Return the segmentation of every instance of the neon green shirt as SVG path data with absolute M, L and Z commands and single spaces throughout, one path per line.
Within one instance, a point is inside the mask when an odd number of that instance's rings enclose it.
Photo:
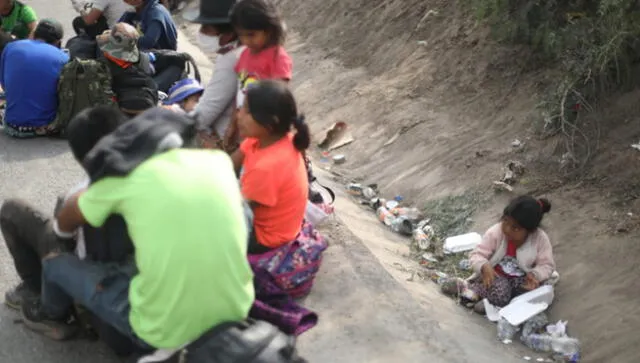
M 1 16 L 1 27 L 3 31 L 14 36 L 19 39 L 26 39 L 30 35 L 30 31 L 27 25 L 37 21 L 37 16 L 34 10 L 29 6 L 17 1 L 15 1 L 13 9 L 8 16 Z
M 107 177 L 93 184 L 79 199 L 79 207 L 87 222 L 93 226 L 101 226 L 110 214 L 119 213 L 125 220 L 135 248 L 135 258 L 139 273 L 132 280 L 129 291 L 130 312 L 129 320 L 136 335 L 154 348 L 176 348 L 194 340 L 210 328 L 224 321 L 238 321 L 246 318 L 254 299 L 252 274 L 247 258 L 247 231 L 242 206 L 242 198 L 230 158 L 222 151 L 176 149 L 159 154 L 146 161 L 125 177 Z

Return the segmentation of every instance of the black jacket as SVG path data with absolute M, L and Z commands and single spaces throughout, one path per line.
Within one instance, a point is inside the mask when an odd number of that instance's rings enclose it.
M 120 108 L 132 111 L 142 111 L 157 106 L 158 102 L 158 88 L 153 78 L 154 71 L 147 53 L 140 52 L 140 61 L 126 68 L 124 68 L 109 59 L 106 59 L 112 78 L 112 89 L 116 95 L 118 104 Z

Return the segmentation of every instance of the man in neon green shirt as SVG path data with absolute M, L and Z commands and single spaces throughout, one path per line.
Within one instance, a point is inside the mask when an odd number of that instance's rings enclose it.
M 13 36 L 18 39 L 27 39 L 32 34 L 36 27 L 37 23 L 37 16 L 33 8 L 16 0 L 0 0 L 0 12 L 1 28 L 4 32 Z
M 25 325 L 55 339 L 68 338 L 61 335 L 73 298 L 103 320 L 144 348 L 177 349 L 193 341 L 209 329 L 223 322 L 245 320 L 254 299 L 252 273 L 247 260 L 247 232 L 241 196 L 230 158 L 220 151 L 173 149 L 155 155 L 144 161 L 125 176 L 108 176 L 95 181 L 88 189 L 69 198 L 53 225 L 53 230 L 58 237 L 70 237 L 72 231 L 85 222 L 98 227 L 112 214 L 122 214 L 135 248 L 135 261 L 138 272 L 129 284 L 129 277 L 119 271 L 117 267 L 80 260 L 71 254 L 52 252 L 43 261 L 43 295 L 41 300 L 23 306 Z

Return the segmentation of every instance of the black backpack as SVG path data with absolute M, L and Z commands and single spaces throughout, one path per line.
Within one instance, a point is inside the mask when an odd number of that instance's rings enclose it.
M 153 53 L 155 57 L 154 65 L 155 69 L 155 73 L 154 80 L 163 79 L 168 77 L 163 77 L 163 72 L 169 72 L 173 73 L 173 69 L 179 69 L 180 73 L 172 77 L 173 79 L 157 82 L 160 91 L 167 93 L 169 88 L 176 82 L 180 80 L 188 77 L 192 71 L 194 75 L 194 79 L 201 83 L 201 77 L 198 66 L 193 58 L 190 54 L 173 50 L 162 49 L 160 50 L 150 50 L 149 53 Z
M 70 59 L 97 59 L 98 49 L 97 43 L 94 39 L 93 41 L 88 35 L 84 34 L 70 38 L 64 47 L 68 50 Z
M 242 322 L 220 324 L 203 335 L 180 352 L 178 354 L 181 362 L 190 363 L 307 363 L 304 359 L 299 356 L 295 347 L 295 337 L 287 335 L 274 326 L 266 322 L 248 319 Z

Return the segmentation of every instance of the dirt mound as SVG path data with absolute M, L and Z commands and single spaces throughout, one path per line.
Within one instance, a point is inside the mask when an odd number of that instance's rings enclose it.
M 287 45 L 295 60 L 294 86 L 296 94 L 318 140 L 327 128 L 336 121 L 347 121 L 356 140 L 338 151 L 346 155 L 346 164 L 337 167 L 321 162 L 317 164 L 347 178 L 377 183 L 390 196 L 398 194 L 422 207 L 427 201 L 472 190 L 483 193 L 492 200 L 475 217 L 475 230 L 482 232 L 498 219 L 509 195 L 492 196 L 491 182 L 500 178 L 501 168 L 509 160 L 519 160 L 529 168 L 515 192 L 530 192 L 550 198 L 554 204 L 552 214 L 547 217 L 545 228 L 552 237 L 561 280 L 551 318 L 569 320 L 569 331 L 583 342 L 585 362 L 640 362 L 640 336 L 634 333 L 640 328 L 640 289 L 638 259 L 640 251 L 635 227 L 640 210 L 637 201 L 640 189 L 636 167 L 640 153 L 629 147 L 640 135 L 637 119 L 637 93 L 616 98 L 609 108 L 591 118 L 616 117 L 607 130 L 600 130 L 600 143 L 588 178 L 567 179 L 559 170 L 562 148 L 559 139 L 539 140 L 533 130 L 542 122 L 534 111 L 540 96 L 540 84 L 555 74 L 553 70 L 537 69 L 527 48 L 501 46 L 492 41 L 487 30 L 454 2 L 434 0 L 311 0 L 305 1 L 279 0 L 279 4 L 288 25 L 294 31 Z M 525 144 L 517 153 L 510 143 L 517 138 Z

